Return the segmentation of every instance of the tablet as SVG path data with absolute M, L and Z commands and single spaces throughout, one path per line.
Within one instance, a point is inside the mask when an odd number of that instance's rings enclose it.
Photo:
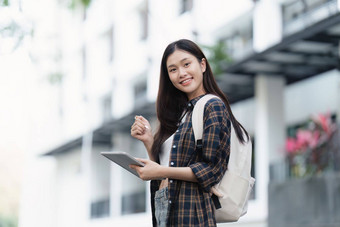
M 102 155 L 119 165 L 131 173 L 138 177 L 139 177 L 138 173 L 133 169 L 130 168 L 129 165 L 134 164 L 132 165 L 144 166 L 145 164 L 137 160 L 132 156 L 125 152 L 116 152 L 109 151 L 105 152 L 101 152 L 101 156 Z

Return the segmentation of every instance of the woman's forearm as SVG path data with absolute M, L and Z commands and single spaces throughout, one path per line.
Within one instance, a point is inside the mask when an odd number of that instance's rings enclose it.
M 162 166 L 152 160 L 146 159 L 137 158 L 137 159 L 145 164 L 145 166 L 141 167 L 142 166 L 131 165 L 130 168 L 135 169 L 138 173 L 141 179 L 145 180 L 162 179 L 167 178 L 186 181 L 194 182 L 198 182 L 196 177 L 191 168 L 189 167 L 172 167 Z
M 152 151 L 153 139 L 150 141 L 143 142 L 144 145 L 146 149 L 150 160 L 155 161 L 155 159 L 152 154 Z
M 168 167 L 162 166 L 161 174 L 164 178 L 168 178 L 173 179 L 187 181 L 194 182 L 198 182 L 197 179 L 192 170 L 190 167 Z

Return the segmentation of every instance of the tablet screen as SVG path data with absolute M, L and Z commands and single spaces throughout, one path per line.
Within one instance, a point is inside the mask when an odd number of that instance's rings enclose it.
M 138 173 L 134 170 L 129 167 L 129 165 L 134 164 L 132 165 L 144 166 L 144 163 L 141 162 L 137 160 L 132 156 L 125 152 L 115 152 L 110 151 L 106 152 L 101 152 L 102 155 L 119 165 L 131 173 L 138 177 L 139 177 Z

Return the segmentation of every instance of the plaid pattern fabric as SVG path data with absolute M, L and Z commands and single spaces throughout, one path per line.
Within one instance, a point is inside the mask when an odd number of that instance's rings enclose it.
M 170 157 L 169 167 L 190 167 L 197 178 L 198 183 L 169 179 L 169 211 L 168 215 L 167 226 L 205 226 L 216 226 L 213 208 L 213 204 L 210 193 L 210 188 L 219 182 L 222 178 L 227 168 L 229 158 L 230 146 L 230 137 L 231 123 L 229 119 L 229 115 L 224 103 L 220 99 L 214 98 L 208 101 L 205 106 L 204 117 L 203 147 L 202 152 L 195 151 L 195 143 L 191 120 L 192 108 L 202 96 L 200 96 L 188 102 L 189 110 L 185 121 L 179 125 L 178 129 L 175 134 Z M 153 221 L 155 227 L 154 208 L 154 196 L 159 187 L 160 181 L 151 181 L 151 198 Z

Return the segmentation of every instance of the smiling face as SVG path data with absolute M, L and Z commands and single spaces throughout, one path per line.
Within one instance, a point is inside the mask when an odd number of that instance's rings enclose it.
M 203 74 L 206 69 L 206 61 L 204 58 L 199 62 L 197 58 L 193 55 L 188 52 L 181 50 L 175 50 L 168 58 L 166 64 L 168 73 L 170 80 L 175 87 L 186 94 L 189 100 L 201 95 L 205 94 L 203 83 Z

